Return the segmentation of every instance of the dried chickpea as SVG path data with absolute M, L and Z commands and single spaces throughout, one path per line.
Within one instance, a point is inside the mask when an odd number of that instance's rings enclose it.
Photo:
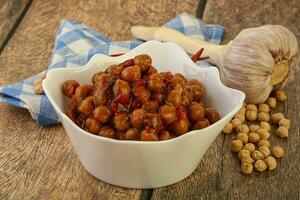
M 264 154 L 258 150 L 254 150 L 256 151 L 252 152 L 251 157 L 255 160 L 264 159 Z
M 276 103 L 277 105 L 276 99 L 274 97 L 270 97 L 266 100 L 268 101 L 266 102 L 269 106 L 269 107 L 273 109 L 276 108 Z
M 281 119 L 285 118 L 283 114 L 281 113 L 275 113 L 271 115 L 271 119 L 273 123 L 278 124 Z
M 257 111 L 251 110 L 247 110 L 246 113 L 246 119 L 250 121 L 255 121 L 257 118 Z
M 245 124 L 241 124 L 237 126 L 236 131 L 239 132 L 248 134 L 249 132 L 249 127 Z
M 257 109 L 258 110 L 256 105 L 254 104 L 248 104 L 246 107 L 247 111 L 248 110 L 256 111 L 257 113 Z
M 241 160 L 245 157 L 250 157 L 251 154 L 249 150 L 242 149 L 238 154 L 238 158 Z
M 261 121 L 260 124 L 260 128 L 264 129 L 268 131 L 271 131 L 271 127 L 269 123 L 264 121 Z
M 271 153 L 269 147 L 265 146 L 260 146 L 258 149 L 259 151 L 263 153 L 265 157 L 269 156 Z
M 279 127 L 276 131 L 277 136 L 282 137 L 288 137 L 288 128 L 287 128 L 284 126 L 279 126 Z
M 246 143 L 243 147 L 243 149 L 247 150 L 251 153 L 253 153 L 255 150 L 255 145 L 252 143 Z
M 233 130 L 233 126 L 230 122 L 226 124 L 222 132 L 225 134 L 231 134 Z
M 238 114 L 245 115 L 246 111 L 246 107 L 244 106 L 243 105 L 237 113 Z
M 268 113 L 270 110 L 270 108 L 268 104 L 262 103 L 264 104 L 259 104 L 258 110 L 259 112 L 263 112 Z
M 273 147 L 271 151 L 272 153 L 275 158 L 282 158 L 284 156 L 284 152 L 283 148 L 279 146 L 274 146 L 276 147 Z
M 249 126 L 249 131 L 252 132 L 256 132 L 260 127 L 257 125 L 254 124 Z
M 248 141 L 252 143 L 255 143 L 259 141 L 260 139 L 260 135 L 258 133 L 252 132 L 250 133 L 249 133 L 248 137 Z
M 241 172 L 244 174 L 251 174 L 253 171 L 253 165 L 249 163 L 242 163 L 241 166 Z
M 278 101 L 285 101 L 287 98 L 283 90 L 278 90 L 275 92 L 275 96 Z
M 246 144 L 248 141 L 248 135 L 245 133 L 238 133 L 236 137 L 237 140 L 240 140 L 244 143 L 242 144 Z
M 235 119 L 231 120 L 231 122 L 232 126 L 233 124 L 233 128 L 235 128 L 242 123 L 240 119 Z
M 231 143 L 231 151 L 234 151 L 232 152 L 237 153 L 241 151 L 243 147 L 243 142 L 240 140 L 233 140 Z
M 254 162 L 253 158 L 250 156 L 245 156 L 247 157 L 243 157 L 241 160 L 241 163 L 248 163 L 253 164 Z
M 259 112 L 257 116 L 258 121 L 265 121 L 266 122 L 270 120 L 270 116 L 269 113 L 261 112 Z
M 268 168 L 268 170 L 272 171 L 273 170 L 277 167 L 277 163 L 276 159 L 272 156 L 269 156 L 264 160 Z
M 259 141 L 258 144 L 259 147 L 263 146 L 270 147 L 270 142 L 268 140 L 264 139 L 263 139 Z
M 279 121 L 279 126 L 283 126 L 287 128 L 288 130 L 290 127 L 290 120 L 284 118 Z
M 260 130 L 259 128 L 256 132 L 258 135 L 259 133 L 260 139 L 268 139 L 270 137 L 270 133 L 265 129 L 260 128 Z
M 254 165 L 254 167 L 256 171 L 261 172 L 265 171 L 267 169 L 267 165 L 266 164 L 263 160 L 260 159 L 256 161 Z
M 245 115 L 243 114 L 239 114 L 239 113 L 235 115 L 234 119 L 239 119 L 243 124 L 245 121 Z

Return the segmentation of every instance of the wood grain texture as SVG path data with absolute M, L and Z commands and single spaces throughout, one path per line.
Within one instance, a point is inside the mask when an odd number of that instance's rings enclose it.
M 286 114 L 287 118 L 291 119 L 292 123 L 288 139 L 280 139 L 273 135 L 271 137 L 271 145 L 280 145 L 284 148 L 286 156 L 278 162 L 278 167 L 275 171 L 260 173 L 256 172 L 249 176 L 242 175 L 239 168 L 240 166 L 239 162 L 234 154 L 230 152 L 230 142 L 234 136 L 226 136 L 220 135 L 205 155 L 196 171 L 188 178 L 178 183 L 168 187 L 154 190 L 152 198 L 157 199 L 253 199 L 300 199 L 300 154 L 300 144 L 299 146 L 300 136 L 299 122 L 300 116 L 300 98 L 299 94 L 300 86 L 300 60 L 298 56 L 296 68 L 295 79 L 287 84 L 285 90 L 288 97 L 287 101 L 279 104 L 277 110 Z M 223 42 L 226 43 L 235 37 L 237 33 L 244 28 L 263 25 L 264 24 L 280 24 L 288 28 L 295 33 L 299 42 L 300 38 L 300 6 L 299 1 L 295 0 L 288 1 L 280 0 L 269 1 L 257 0 L 252 1 L 232 0 L 207 0 L 206 8 L 204 12 L 203 18 L 206 23 L 215 23 L 225 26 L 225 34 Z
M 0 110 L 0 199 L 133 199 L 148 198 L 150 193 L 139 190 L 121 188 L 104 183 L 94 178 L 83 169 L 61 125 L 46 127 L 39 127 L 31 118 L 28 111 L 1 104 Z M 46 0 L 33 1 L 33 2 L 15 33 L 0 56 L 0 86 L 18 81 L 41 71 L 47 67 L 53 45 L 55 33 L 61 19 L 71 18 L 88 25 L 115 40 L 123 40 L 132 38 L 129 31 L 130 26 L 136 24 L 159 25 L 184 11 L 195 14 L 199 2 L 194 0 L 181 1 L 133 0 L 112 1 L 108 0 L 103 1 L 57 0 L 50 1 Z
M 30 2 L 30 0 L 0 0 L 0 49 L 3 49 L 5 43 L 8 39 L 9 35 L 13 29 L 20 19 L 20 17 L 22 13 L 26 7 Z

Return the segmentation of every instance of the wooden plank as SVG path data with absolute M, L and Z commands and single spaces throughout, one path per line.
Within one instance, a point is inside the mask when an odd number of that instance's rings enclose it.
M 94 178 L 84 170 L 72 148 L 66 135 L 61 125 L 43 128 L 36 125 L 27 111 L 2 104 L 0 110 L 0 199 L 30 199 L 34 198 L 39 199 L 129 199 L 149 198 L 151 192 L 117 187 L 101 182 Z M 195 14 L 198 2 L 193 0 L 184 1 L 176 0 L 158 1 L 154 0 L 140 1 L 135 0 L 121 1 L 113 1 L 107 0 L 103 1 L 57 0 L 50 1 L 46 0 L 34 1 L 33 2 L 15 33 L 0 56 L 0 85 L 9 84 L 37 73 L 41 71 L 47 67 L 53 46 L 55 32 L 60 20 L 71 18 L 88 25 L 115 40 L 131 39 L 131 35 L 129 29 L 131 25 L 140 24 L 159 25 L 182 12 L 185 11 Z
M 5 45 L 17 27 L 18 23 L 19 23 L 30 4 L 31 0 L 0 0 L 0 54 L 3 49 L 4 49 Z
M 300 138 L 299 124 L 300 114 L 300 98 L 299 93 L 300 78 L 299 70 L 300 60 L 298 56 L 298 64 L 294 80 L 288 84 L 285 90 L 288 97 L 287 101 L 279 104 L 278 110 L 284 112 L 293 123 L 288 139 L 279 139 L 274 136 L 271 139 L 271 144 L 278 144 L 284 147 L 286 155 L 278 164 L 278 168 L 274 172 L 254 173 L 249 176 L 242 175 L 239 170 L 239 162 L 235 156 L 230 151 L 230 147 L 231 137 L 224 137 L 221 133 L 204 157 L 195 172 L 188 178 L 174 185 L 154 190 L 152 198 L 155 199 L 256 199 L 300 199 L 300 158 L 299 154 L 300 148 L 299 142 Z M 286 1 L 282 0 L 272 1 L 254 0 L 256 1 L 230 0 L 207 0 L 206 8 L 204 12 L 203 18 L 206 23 L 215 23 L 225 26 L 225 31 L 224 42 L 226 43 L 235 37 L 238 32 L 244 28 L 266 24 L 280 24 L 292 30 L 300 41 L 300 6 L 297 0 Z

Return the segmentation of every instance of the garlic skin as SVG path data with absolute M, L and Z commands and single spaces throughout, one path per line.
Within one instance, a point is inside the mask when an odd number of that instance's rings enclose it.
M 186 36 L 176 30 L 159 27 L 134 26 L 130 29 L 135 37 L 145 40 L 151 40 L 153 39 L 163 41 L 176 42 L 185 49 L 188 53 L 192 54 L 196 53 L 199 49 L 204 48 L 203 57 L 209 57 L 208 61 L 214 64 L 219 68 L 221 80 L 226 86 L 241 90 L 246 94 L 246 102 L 256 104 L 265 102 L 274 88 L 283 87 L 287 80 L 293 78 L 293 72 L 292 68 L 294 64 L 293 59 L 298 51 L 298 46 L 296 38 L 294 34 L 284 27 L 279 25 L 265 25 L 260 27 L 244 29 L 231 41 L 226 45 L 215 45 L 201 40 Z

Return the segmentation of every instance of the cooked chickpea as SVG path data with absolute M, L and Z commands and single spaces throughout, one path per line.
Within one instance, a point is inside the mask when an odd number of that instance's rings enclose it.
M 284 156 L 284 152 L 283 148 L 279 146 L 276 146 L 272 148 L 271 151 L 274 157 L 277 158 L 282 158 Z
M 138 128 L 142 128 L 143 126 L 143 122 L 144 124 L 143 120 L 145 112 L 143 109 L 135 109 L 131 114 L 130 118 L 130 122 L 133 127 Z
M 188 133 L 189 125 L 188 120 L 183 118 L 182 119 L 178 119 L 171 124 L 172 129 L 174 134 L 178 135 L 178 136 L 186 133 L 187 131 Z
M 258 121 L 265 121 L 266 122 L 270 120 L 270 116 L 269 113 L 261 112 L 259 112 L 257 116 Z
M 182 77 L 178 76 L 175 75 L 169 82 L 170 86 L 173 87 L 173 88 L 178 86 L 179 85 L 183 88 L 185 88 L 185 81 Z
M 268 170 L 272 171 L 273 170 L 277 167 L 277 163 L 276 159 L 272 156 L 269 156 L 264 160 L 268 168 Z
M 134 64 L 140 66 L 142 72 L 143 71 L 147 71 L 151 65 L 152 61 L 151 57 L 150 56 L 145 54 L 140 54 L 142 55 L 138 55 L 134 57 Z
M 64 95 L 70 98 L 75 94 L 76 90 L 76 88 L 80 85 L 77 81 L 73 80 L 68 80 L 64 82 L 62 86 L 62 91 Z M 37 79 L 40 80 L 42 79 Z
M 116 130 L 112 128 L 109 126 L 105 126 L 103 127 L 102 127 L 99 133 L 100 136 L 111 138 L 115 139 L 117 138 L 117 134 Z
M 284 126 L 279 126 L 279 127 L 276 131 L 277 136 L 282 137 L 288 137 L 288 128 L 287 128 Z
M 251 157 L 255 160 L 264 159 L 264 154 L 258 150 L 254 150 L 256 151 L 252 152 Z
M 126 112 L 119 112 L 118 114 L 117 112 L 113 118 L 113 122 L 116 129 L 120 131 L 124 131 L 126 130 L 130 127 L 129 114 Z
M 176 108 L 180 106 L 181 104 L 181 93 L 175 90 L 173 90 L 169 92 L 167 96 L 166 101 L 167 104 L 171 104 Z
M 160 114 L 164 123 L 168 125 L 169 124 L 170 124 L 176 120 L 176 111 L 175 107 L 171 104 L 167 105 L 164 105 L 160 107 Z
M 284 92 L 283 90 L 278 90 L 275 92 L 275 96 L 278 101 L 284 101 L 288 98 L 287 97 Z
M 246 119 L 250 121 L 255 121 L 257 118 L 257 111 L 251 110 L 247 110 L 246 113 Z
M 240 124 L 242 125 L 238 125 L 236 129 L 237 132 L 245 133 L 248 134 L 249 132 L 249 127 L 245 124 Z
M 246 163 L 253 164 L 254 162 L 253 158 L 250 156 L 246 156 L 241 159 L 241 163 Z
M 112 114 L 112 113 L 109 108 L 108 108 L 105 106 L 99 105 L 101 106 L 96 107 L 94 111 L 93 112 L 95 120 L 99 122 L 100 123 L 104 124 L 109 122 L 111 118 Z
M 161 90 L 163 86 L 163 80 L 161 76 L 157 73 L 153 73 L 155 74 L 151 74 L 149 77 L 149 80 L 147 82 L 148 87 L 150 91 L 158 92 L 161 91 Z
M 243 124 L 245 121 L 245 117 L 244 113 L 243 115 L 238 113 L 238 115 L 237 113 L 234 117 L 234 119 L 239 119 Z
M 256 132 L 260 127 L 257 125 L 254 124 L 249 126 L 249 131 L 252 132 Z
M 268 157 L 271 153 L 269 147 L 265 146 L 261 146 L 257 149 L 264 154 L 264 157 Z
M 164 140 L 168 140 L 172 138 L 169 132 L 168 131 L 164 131 L 158 135 L 158 137 L 160 141 Z
M 267 100 L 267 105 L 268 103 L 269 107 L 273 109 L 276 108 L 276 103 L 277 105 L 276 99 L 273 97 L 269 97 Z
M 93 111 L 95 107 L 94 101 L 94 97 L 93 96 L 89 96 L 82 100 L 80 104 L 79 105 L 77 110 L 82 114 L 86 116 L 89 116 Z
M 156 67 L 150 66 L 147 72 L 148 75 L 155 74 L 153 73 L 158 73 L 158 71 L 154 68 Z
M 236 137 L 237 140 L 240 140 L 244 143 L 242 144 L 246 144 L 248 141 L 248 135 L 245 133 L 238 133 Z
M 233 126 L 233 128 L 235 128 L 239 125 L 242 124 L 241 120 L 239 119 L 233 119 L 232 118 L 231 123 Z
M 255 145 L 252 143 L 246 143 L 243 148 L 243 149 L 247 150 L 251 153 L 253 153 L 255 150 Z
M 233 126 L 230 122 L 228 123 L 227 123 L 223 129 L 222 133 L 223 132 L 225 134 L 231 134 L 233 130 Z
M 216 122 L 221 118 L 219 113 L 218 112 L 215 108 L 207 108 L 209 107 L 205 108 L 205 117 L 209 120 L 210 124 L 212 124 Z
M 249 163 L 245 163 L 245 162 L 241 164 L 241 172 L 246 175 L 251 174 L 253 171 L 253 165 Z
M 207 119 L 203 119 L 205 120 L 202 120 L 195 122 L 193 126 L 192 125 L 192 130 L 198 130 L 208 127 L 210 124 L 208 120 Z
M 241 160 L 245 157 L 250 157 L 251 154 L 249 150 L 242 149 L 238 154 L 238 158 Z
M 130 82 L 141 79 L 141 70 L 139 66 L 137 65 L 133 65 L 135 66 L 130 66 L 125 68 L 122 72 L 121 75 L 122 79 Z
M 194 101 L 189 105 L 188 110 L 188 115 L 189 119 L 193 120 L 191 121 L 196 121 L 203 120 L 205 116 L 205 110 L 203 104 L 198 103 Z
M 290 127 L 290 120 L 283 118 L 279 121 L 279 126 L 283 126 L 287 128 L 288 130 Z
M 191 87 L 193 94 L 193 100 L 196 101 L 200 101 L 201 99 L 204 95 L 205 94 L 204 87 L 203 87 L 200 85 L 193 85 L 189 86 Z
M 98 134 L 101 128 L 101 126 L 94 118 L 91 117 L 87 118 L 87 119 L 85 123 L 85 126 L 88 131 L 95 134 Z
M 271 115 L 271 119 L 273 123 L 278 124 L 280 120 L 285 118 L 283 114 L 281 113 L 275 113 Z
M 263 112 L 268 113 L 270 110 L 270 108 L 268 104 L 262 103 L 264 104 L 259 104 L 258 108 L 258 112 Z
M 256 111 L 257 113 L 258 110 L 256 105 L 254 104 L 248 104 L 246 107 L 247 110 Z
M 261 172 L 265 171 L 267 169 L 267 165 L 266 164 L 263 160 L 260 159 L 256 161 L 254 165 L 254 167 L 256 171 Z
M 133 89 L 133 93 L 135 97 L 143 103 L 144 103 L 148 102 L 151 95 L 151 92 L 149 90 L 142 86 L 135 86 Z
M 260 137 L 258 133 L 252 132 L 250 134 L 249 132 L 248 138 L 249 142 L 254 143 L 258 142 L 260 139 Z
M 270 142 L 268 140 L 264 139 L 263 139 L 259 141 L 258 144 L 259 147 L 264 146 L 268 147 L 269 149 L 270 147 Z
M 79 100 L 83 99 L 89 96 L 90 96 L 93 91 L 93 87 L 90 85 L 81 85 L 77 87 L 76 90 L 75 94 L 74 96 Z
M 155 129 L 146 128 L 148 129 L 145 129 L 141 132 L 140 137 L 141 141 L 158 141 L 158 137 Z
M 238 153 L 242 150 L 243 146 L 243 142 L 240 140 L 233 140 L 231 143 L 231 151 L 235 153 Z
M 130 90 L 131 92 L 130 86 L 128 82 L 121 79 L 117 79 L 117 80 L 114 85 L 113 88 L 113 92 L 115 97 L 116 97 L 121 94 L 124 95 L 129 96 L 130 94 Z
M 124 139 L 127 140 L 139 140 L 140 136 L 139 137 L 139 132 L 137 128 L 130 128 L 125 132 L 124 137 Z
M 268 131 L 271 131 L 271 127 L 269 123 L 264 121 L 261 121 L 260 124 L 260 128 L 264 129 Z
M 256 132 L 260 137 L 260 139 L 266 139 L 266 140 L 270 137 L 270 133 L 265 129 L 260 128 L 260 130 L 259 128 Z
M 148 101 L 143 104 L 142 109 L 146 111 L 147 112 L 153 113 L 158 111 L 159 109 L 160 103 L 158 101 L 152 100 L 154 101 Z

